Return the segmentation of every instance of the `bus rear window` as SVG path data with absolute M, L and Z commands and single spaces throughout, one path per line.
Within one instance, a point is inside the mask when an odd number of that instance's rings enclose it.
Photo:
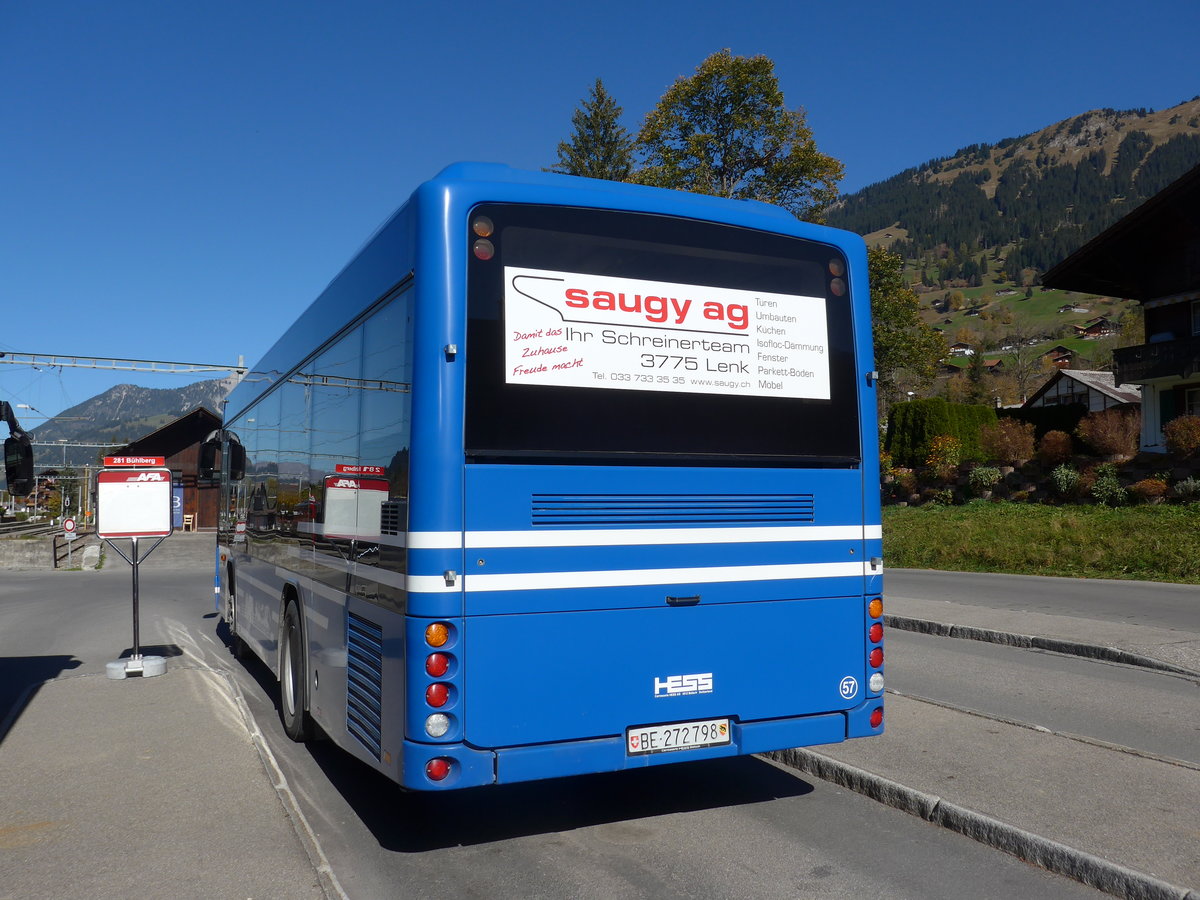
M 471 252 L 469 268 L 466 435 L 467 455 L 479 459 L 726 465 L 853 465 L 860 459 L 851 302 L 832 282 L 845 283 L 846 260 L 835 247 L 771 233 L 654 215 L 555 207 L 493 204 L 475 208 L 470 219 L 488 232 L 485 252 Z M 475 247 L 477 228 L 467 244 Z

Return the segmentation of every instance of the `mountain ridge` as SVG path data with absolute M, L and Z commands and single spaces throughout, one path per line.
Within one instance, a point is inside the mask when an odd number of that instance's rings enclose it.
M 1056 122 L 1029 134 L 962 148 L 950 156 L 935 158 L 841 198 L 827 215 L 827 223 L 863 234 L 869 244 L 890 245 L 910 261 L 944 257 L 946 249 L 1004 253 L 1002 272 L 1014 285 L 1036 284 L 1041 273 L 1200 162 L 1200 95 L 1163 111 L 1096 109 Z
M 62 411 L 57 418 L 29 430 L 35 444 L 35 461 L 40 468 L 45 455 L 55 456 L 54 462 L 71 466 L 93 464 L 104 448 L 64 447 L 62 456 L 55 454 L 52 448 L 38 445 L 63 441 L 88 444 L 124 444 L 145 436 L 198 407 L 205 407 L 220 417 L 223 402 L 238 380 L 237 375 L 196 382 L 177 388 L 156 389 L 127 384 L 118 385 Z

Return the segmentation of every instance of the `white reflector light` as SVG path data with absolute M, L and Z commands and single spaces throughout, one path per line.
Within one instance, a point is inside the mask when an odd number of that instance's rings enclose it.
M 443 736 L 448 732 L 450 725 L 450 717 L 441 713 L 428 716 L 425 724 L 425 728 L 428 735 L 435 738 L 439 738 Z
M 869 690 L 874 693 L 877 693 L 882 691 L 884 687 L 884 677 L 882 673 L 876 672 L 870 676 L 869 683 Z

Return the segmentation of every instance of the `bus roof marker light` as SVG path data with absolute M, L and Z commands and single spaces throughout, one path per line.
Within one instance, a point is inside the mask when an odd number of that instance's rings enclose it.
M 834 296 L 841 297 L 845 295 L 847 289 L 846 282 L 840 278 L 834 278 L 830 283 L 830 291 Z
M 829 273 L 833 276 L 840 277 L 845 274 L 845 267 L 843 261 L 837 258 L 831 258 L 828 264 Z
M 473 251 L 476 258 L 485 261 L 492 259 L 495 254 L 495 248 L 491 241 L 486 239 L 480 238 L 473 243 Z
M 476 216 L 472 223 L 472 230 L 477 237 L 484 238 L 491 237 L 494 232 L 494 225 L 491 219 L 486 216 Z

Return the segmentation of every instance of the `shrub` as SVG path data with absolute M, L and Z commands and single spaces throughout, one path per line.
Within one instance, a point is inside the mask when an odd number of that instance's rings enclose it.
M 1136 499 L 1142 502 L 1151 502 L 1163 498 L 1168 490 L 1168 485 L 1165 479 L 1154 477 L 1138 481 L 1129 487 L 1130 494 Z
M 1010 418 L 1004 418 L 993 424 L 983 426 L 980 431 L 980 442 L 983 453 L 989 460 L 1007 464 L 1016 464 L 1029 460 L 1034 455 L 1034 426 L 1029 423 L 1023 423 Z
M 897 470 L 895 474 L 894 489 L 894 493 L 899 500 L 907 500 L 911 495 L 917 491 L 917 479 L 914 473 L 910 470 Z
M 1200 416 L 1190 415 L 1184 415 L 1167 422 L 1163 429 L 1167 447 L 1169 451 L 1180 456 L 1189 457 L 1195 454 L 1200 448 Z
M 1177 482 L 1172 489 L 1172 493 L 1176 498 L 1186 502 L 1190 502 L 1200 500 L 1200 479 L 1191 476 Z
M 1065 463 L 1071 459 L 1073 452 L 1073 445 L 1070 435 L 1062 431 L 1054 430 L 1046 433 L 1042 438 L 1037 451 L 1037 455 L 1041 462 L 1049 467 Z
M 926 463 L 939 479 L 947 479 L 953 476 L 961 462 L 962 456 L 962 449 L 961 442 L 955 437 L 943 434 L 937 436 L 931 441 Z
M 1075 496 L 1080 487 L 1081 475 L 1075 468 L 1065 464 L 1059 464 L 1051 473 L 1051 481 L 1057 494 L 1062 497 L 1070 497 Z
M 998 468 L 985 466 L 978 466 L 969 471 L 968 482 L 971 489 L 976 495 L 982 495 L 985 491 L 990 491 L 1000 482 L 1001 474 Z
M 1096 467 L 1094 474 L 1095 476 L 1090 488 L 1091 495 L 1099 505 L 1114 507 L 1124 505 L 1128 499 L 1128 492 L 1120 483 L 1117 473 L 1116 467 L 1110 464 L 1104 464 Z
M 926 492 L 925 497 L 926 502 L 939 505 L 948 506 L 954 505 L 955 501 L 955 495 L 953 489 L 947 487 L 939 489 L 933 489 Z
M 884 451 L 880 453 L 880 473 L 881 477 L 890 476 L 895 476 L 895 468 L 893 459 L 890 453 Z
M 1097 453 L 1104 456 L 1131 457 L 1137 452 L 1140 430 L 1140 413 L 1122 410 L 1111 409 L 1090 413 L 1080 422 L 1076 433 Z
M 976 459 L 980 457 L 978 441 L 980 426 L 996 420 L 995 411 L 992 407 L 950 403 L 942 398 L 929 398 L 895 404 L 890 410 L 886 432 L 885 449 L 892 454 L 896 463 L 907 466 L 922 465 L 930 452 L 932 440 L 938 435 L 951 435 L 960 440 L 962 459 Z

